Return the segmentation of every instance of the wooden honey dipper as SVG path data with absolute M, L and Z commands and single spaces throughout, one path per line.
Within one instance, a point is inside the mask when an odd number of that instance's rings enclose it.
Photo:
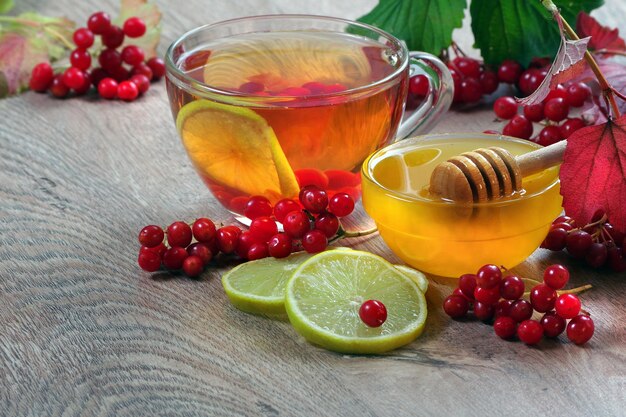
M 563 140 L 552 145 L 515 157 L 508 151 L 500 147 L 480 148 L 451 158 L 435 167 L 431 175 L 429 192 L 434 195 L 442 198 L 460 202 L 483 202 L 498 199 L 509 196 L 522 190 L 522 178 L 550 167 L 561 163 L 567 142 Z

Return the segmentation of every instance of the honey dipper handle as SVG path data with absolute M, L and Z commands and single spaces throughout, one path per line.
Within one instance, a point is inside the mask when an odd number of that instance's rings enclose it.
M 556 143 L 540 149 L 524 154 L 516 158 L 520 171 L 522 177 L 539 172 L 545 169 L 561 163 L 563 159 L 563 155 L 567 144 L 567 140 L 562 140 Z

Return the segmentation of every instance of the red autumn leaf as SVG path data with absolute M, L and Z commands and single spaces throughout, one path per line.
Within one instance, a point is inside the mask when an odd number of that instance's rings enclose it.
M 609 85 L 617 92 L 626 97 L 626 65 L 616 60 L 604 59 L 599 59 L 596 57 L 597 62 L 601 71 L 605 77 Z M 583 114 L 588 122 L 594 123 L 601 123 L 606 120 L 599 107 L 596 105 L 583 110 Z M 595 75 L 588 66 L 583 73 L 569 81 L 574 82 L 585 82 L 589 84 L 594 88 L 599 88 Z M 618 108 L 621 114 L 626 114 L 626 101 L 618 98 L 616 101 Z
M 540 85 L 533 93 L 526 97 L 517 101 L 522 105 L 530 105 L 542 102 L 547 96 L 552 88 L 556 88 L 556 85 L 566 81 L 582 73 L 586 65 L 583 60 L 590 38 L 586 38 L 577 40 L 570 40 L 565 38 L 562 18 L 557 10 L 553 16 L 557 21 L 561 35 L 561 44 L 553 62 L 546 76 Z
M 597 210 L 601 209 L 605 211 L 611 224 L 619 231 L 626 232 L 626 115 L 614 120 L 610 120 L 604 124 L 586 127 L 577 131 L 568 138 L 568 143 L 560 170 L 561 190 L 565 212 L 579 224 L 587 224 Z
M 577 18 L 576 27 L 577 34 L 581 37 L 591 37 L 588 47 L 593 50 L 598 50 L 605 49 L 615 51 L 626 51 L 626 44 L 624 40 L 619 37 L 619 31 L 617 28 L 611 29 L 605 26 L 603 26 L 592 17 L 583 12 L 580 12 Z

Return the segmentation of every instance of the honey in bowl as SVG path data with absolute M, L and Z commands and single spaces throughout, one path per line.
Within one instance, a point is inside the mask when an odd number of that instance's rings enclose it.
M 499 146 L 518 156 L 539 148 L 531 142 L 490 135 L 431 135 L 404 140 L 377 151 L 363 165 L 363 204 L 366 211 L 375 221 L 382 237 L 390 248 L 404 261 L 415 268 L 440 276 L 457 277 L 465 273 L 474 273 L 482 265 L 492 263 L 510 268 L 522 262 L 537 248 L 545 237 L 552 221 L 561 211 L 561 197 L 559 193 L 558 167 L 553 167 L 524 178 L 521 192 L 505 199 L 482 203 L 457 203 L 432 196 L 428 191 L 430 176 L 435 166 L 454 156 L 479 148 Z

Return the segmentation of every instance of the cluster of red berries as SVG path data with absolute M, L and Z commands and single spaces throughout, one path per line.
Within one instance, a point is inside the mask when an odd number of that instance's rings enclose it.
M 574 344 L 584 344 L 593 336 L 594 326 L 592 319 L 587 314 L 581 314 L 581 302 L 576 295 L 567 293 L 558 295 L 556 291 L 563 288 L 569 280 L 569 272 L 563 265 L 550 265 L 544 272 L 543 283 L 534 286 L 530 292 L 530 302 L 522 299 L 525 288 L 523 280 L 519 276 L 509 275 L 503 278 L 501 270 L 495 265 L 489 264 L 481 267 L 476 274 L 465 274 L 460 277 L 458 287 L 444 300 L 443 309 L 452 318 L 463 318 L 471 308 L 475 317 L 483 321 L 494 320 L 493 324 L 496 335 L 503 339 L 511 339 L 516 335 L 523 342 L 529 345 L 535 345 L 545 336 L 555 338 L 567 328 L 567 336 Z M 540 320 L 531 319 L 534 311 L 544 313 Z
M 549 92 L 546 98 L 540 103 L 520 107 L 514 97 L 506 96 L 498 98 L 494 103 L 493 108 L 494 112 L 499 119 L 508 120 L 503 129 L 502 134 L 530 140 L 543 146 L 547 146 L 569 137 L 572 133 L 585 126 L 585 122 L 580 117 L 568 117 L 572 108 L 582 107 L 592 94 L 590 87 L 582 82 L 575 82 L 565 86 L 560 84 Z M 531 139 L 534 130 L 533 123 L 542 123 L 543 126 L 538 135 Z
M 301 189 L 298 201 L 291 199 L 282 199 L 272 206 L 269 200 L 262 196 L 252 196 L 244 207 L 244 215 L 252 221 L 248 230 L 242 230 L 239 226 L 229 225 L 217 228 L 211 220 L 206 218 L 199 218 L 191 225 L 181 221 L 175 222 L 168 226 L 165 233 L 160 226 L 150 225 L 143 228 L 139 234 L 139 242 L 142 246 L 139 251 L 138 263 L 141 268 L 149 272 L 158 271 L 162 266 L 169 270 L 183 270 L 185 274 L 191 277 L 198 276 L 215 256 L 221 253 L 226 255 L 235 254 L 244 260 L 254 260 L 268 257 L 283 258 L 295 251 L 304 250 L 309 253 L 317 253 L 326 249 L 330 239 L 337 236 L 340 231 L 340 218 L 348 215 L 354 210 L 355 202 L 347 193 L 338 193 L 329 198 L 325 191 L 315 186 L 309 185 Z M 281 222 L 285 232 L 279 232 L 277 222 Z M 166 232 L 168 246 L 164 243 Z
M 31 90 L 39 92 L 49 91 L 54 97 L 65 98 L 72 92 L 76 95 L 84 95 L 94 86 L 102 98 L 109 99 L 118 98 L 125 101 L 132 101 L 149 89 L 150 83 L 163 77 L 165 73 L 165 66 L 162 59 L 154 57 L 146 61 L 143 49 L 135 45 L 126 45 L 119 51 L 126 38 L 139 38 L 145 34 L 146 26 L 143 20 L 137 17 L 129 17 L 121 27 L 111 23 L 110 16 L 104 12 L 96 12 L 88 18 L 87 27 L 78 28 L 73 35 L 73 41 L 76 47 L 70 54 L 70 67 L 55 75 L 52 66 L 46 62 L 37 64 L 32 70 L 29 86 Z M 92 54 L 89 50 L 94 44 L 96 35 L 100 36 L 103 47 L 97 54 L 100 67 L 92 68 Z
M 568 216 L 564 215 L 554 220 L 548 233 L 541 246 L 552 251 L 560 251 L 564 249 L 574 257 L 585 261 L 590 266 L 596 268 L 607 266 L 616 272 L 626 272 L 626 236 L 611 225 L 602 213 L 597 213 L 589 224 L 582 227 L 576 227 L 575 221 Z

